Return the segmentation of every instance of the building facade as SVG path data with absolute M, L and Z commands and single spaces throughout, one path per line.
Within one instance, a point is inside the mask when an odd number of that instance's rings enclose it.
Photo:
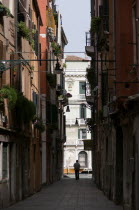
M 61 23 L 61 15 L 56 9 L 54 1 L 20 0 L 1 0 L 0 3 L 0 208 L 4 208 L 35 193 L 41 189 L 42 184 L 48 184 L 58 180 L 62 177 L 63 167 L 63 145 L 66 139 L 65 130 L 65 124 L 64 107 L 68 101 L 67 97 L 64 94 L 62 61 L 64 46 L 68 43 Z M 62 101 L 57 98 L 62 94 L 65 96 Z
M 92 58 L 91 67 L 92 71 L 87 73 L 87 77 L 89 81 L 91 96 L 88 100 L 88 103 L 92 103 L 93 111 L 92 109 L 93 144 L 93 161 L 95 181 L 99 188 L 103 190 L 106 195 L 117 203 L 123 205 L 124 209 L 129 210 L 133 209 L 137 210 L 139 208 L 138 197 L 138 191 L 139 187 L 138 182 L 138 172 L 139 174 L 138 163 L 139 158 L 138 147 L 139 143 L 137 131 L 138 113 L 137 109 L 138 105 L 138 40 L 137 36 L 138 30 L 138 21 L 137 17 L 138 11 L 138 1 L 99 1 L 91 0 L 91 27 L 90 31 L 87 35 L 86 44 L 86 52 Z M 124 24 L 128 22 L 128 27 Z M 92 80 L 88 78 L 92 75 Z
M 91 114 L 91 112 L 90 107 L 86 106 L 87 105 L 85 97 L 86 72 L 86 68 L 90 65 L 90 61 L 74 56 L 68 56 L 65 61 L 66 66 L 65 71 L 65 90 L 73 96 L 69 99 L 68 107 L 65 109 L 66 117 L 66 130 L 67 140 L 65 144 L 64 145 L 64 173 L 73 173 L 74 171 L 73 165 L 78 159 L 82 170 L 86 168 L 91 170 L 92 166 L 92 156 L 91 151 L 88 151 L 84 150 L 84 145 L 83 140 L 91 139 L 91 135 L 87 127 L 86 123 L 85 123 L 87 118 L 90 118 Z

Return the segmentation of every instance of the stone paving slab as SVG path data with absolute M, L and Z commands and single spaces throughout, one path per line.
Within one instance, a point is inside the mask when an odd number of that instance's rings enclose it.
M 5 209 L 8 210 L 120 210 L 124 209 L 120 206 L 117 206 L 111 201 L 107 199 L 102 192 L 98 189 L 97 189 L 90 176 L 81 175 L 80 180 L 76 180 L 72 178 L 75 176 L 72 176 L 65 178 L 60 181 L 55 183 L 52 185 L 43 187 L 43 189 L 39 192 L 23 201 L 19 202 L 16 204 L 8 208 Z

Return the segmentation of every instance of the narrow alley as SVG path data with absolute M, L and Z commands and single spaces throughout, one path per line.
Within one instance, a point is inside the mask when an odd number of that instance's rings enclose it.
M 53 184 L 54 185 L 45 186 L 41 191 L 30 197 L 8 208 L 10 210 L 47 210 L 55 210 L 53 209 L 60 210 L 122 210 L 122 207 L 118 206 L 116 206 L 113 202 L 108 200 L 106 196 L 97 188 L 90 177 L 92 175 L 81 175 L 79 181 L 76 181 L 72 175 L 69 176 L 64 178 L 60 181 Z

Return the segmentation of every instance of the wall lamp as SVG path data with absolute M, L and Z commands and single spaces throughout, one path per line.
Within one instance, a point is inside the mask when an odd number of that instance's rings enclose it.
M 64 71 L 63 70 L 61 67 L 60 62 L 59 64 L 58 59 L 57 57 L 57 61 L 55 69 L 56 74 L 60 74 Z
M 79 125 L 78 120 L 80 118 L 76 118 L 75 125 Z
M 79 125 L 79 124 L 78 120 L 82 120 L 80 119 L 84 120 L 84 123 L 86 121 L 85 118 L 76 118 L 75 125 Z
M 70 112 L 69 104 L 66 109 L 66 112 Z

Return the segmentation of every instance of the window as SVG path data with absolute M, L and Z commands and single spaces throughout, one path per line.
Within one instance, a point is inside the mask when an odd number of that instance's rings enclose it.
M 84 151 L 80 152 L 78 155 L 78 159 L 81 166 L 82 167 L 87 167 L 87 153 Z
M 86 108 L 82 103 L 80 106 L 80 118 L 86 118 Z
M 86 139 L 87 138 L 87 134 L 86 129 L 79 129 L 78 132 L 78 139 Z
M 7 165 L 8 157 L 8 147 L 7 143 L 3 143 L 2 154 L 2 177 L 3 179 L 7 178 L 8 174 L 8 163 Z
M 85 82 L 79 82 L 79 94 L 85 94 Z

